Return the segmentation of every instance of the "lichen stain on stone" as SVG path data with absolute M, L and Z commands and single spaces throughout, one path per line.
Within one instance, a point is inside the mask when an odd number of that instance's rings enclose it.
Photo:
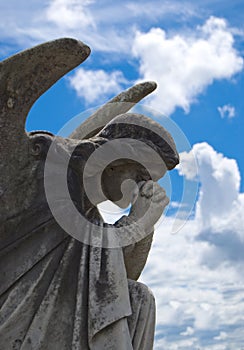
M 7 106 L 10 110 L 11 109 L 14 107 L 14 99 L 10 97 L 7 102 Z

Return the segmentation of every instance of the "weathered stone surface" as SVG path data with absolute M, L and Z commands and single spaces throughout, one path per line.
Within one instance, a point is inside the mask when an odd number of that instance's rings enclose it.
M 95 183 L 96 197 L 92 203 L 85 190 L 83 178 L 87 161 L 93 152 L 121 136 L 120 126 L 111 129 L 111 125 L 124 122 L 131 117 L 134 124 L 141 119 L 140 115 L 121 115 L 119 120 L 113 117 L 126 110 L 156 87 L 153 83 L 142 84 L 121 94 L 112 101 L 125 101 L 128 105 L 108 103 L 90 118 L 86 132 L 82 134 L 82 126 L 73 134 L 77 139 L 56 138 L 48 132 L 26 133 L 24 127 L 28 112 L 35 100 L 59 78 L 84 60 L 89 54 L 89 47 L 73 39 L 60 39 L 25 51 L 2 62 L 0 66 L 0 130 L 1 162 L 0 193 L 1 206 L 0 227 L 0 268 L 1 272 L 0 297 L 0 349 L 38 350 L 43 349 L 75 350 L 130 349 L 150 350 L 153 345 L 155 307 L 153 297 L 147 287 L 135 281 L 139 276 L 145 264 L 153 236 L 153 227 L 168 202 L 165 192 L 148 175 L 139 164 L 125 159 L 114 165 L 108 165 L 103 173 L 102 186 L 109 199 L 118 202 L 122 182 L 126 179 L 133 179 L 139 186 L 138 199 L 133 203 L 129 217 L 122 217 L 114 226 L 104 223 L 96 207 L 101 200 L 99 182 Z M 109 240 L 108 230 L 123 232 L 122 242 L 128 236 L 128 246 L 119 245 L 115 247 L 88 244 L 74 238 L 70 232 L 64 230 L 51 210 L 47 197 L 52 198 L 61 216 L 75 227 L 77 223 L 69 206 L 71 199 L 79 215 L 92 225 L 76 227 L 82 236 L 91 238 L 99 232 Z M 165 142 L 150 140 L 152 147 L 169 169 L 178 163 L 178 155 L 172 140 L 166 133 L 161 136 Z M 55 144 L 50 176 L 53 185 L 46 190 L 45 173 L 46 159 L 53 144 Z M 142 128 L 125 126 L 134 141 L 138 139 L 146 144 L 149 134 Z M 70 197 L 64 196 L 62 191 L 57 191 L 56 184 L 65 170 Z M 112 121 L 99 134 L 86 140 L 80 139 L 93 131 L 89 127 L 94 124 L 94 130 L 100 130 L 108 121 Z M 162 177 L 167 168 L 158 171 L 159 165 L 155 163 L 155 176 Z M 138 160 L 141 151 L 134 147 L 133 154 Z M 150 122 L 144 119 L 147 128 L 151 129 Z M 147 220 L 143 219 L 145 211 L 149 213 Z M 63 167 L 68 158 L 68 168 Z
M 128 111 L 137 103 L 149 94 L 155 90 L 157 86 L 155 82 L 145 82 L 136 85 L 127 90 L 122 92 L 100 108 L 92 115 L 79 127 L 70 135 L 70 138 L 79 139 L 83 139 L 91 137 L 95 135 L 109 122 L 115 117 L 120 114 L 126 113 Z
M 86 59 L 89 55 L 90 51 L 89 47 L 79 41 L 72 39 L 60 39 L 43 44 L 19 53 L 7 59 L 0 63 L 0 166 L 1 181 L 0 186 L 0 193 L 5 193 L 4 198 L 9 197 L 2 206 L 7 212 L 12 211 L 14 216 L 13 204 L 17 201 L 15 194 L 11 195 L 9 191 L 14 187 L 21 191 L 23 187 L 22 182 L 31 170 L 27 168 L 32 166 L 29 162 L 29 140 L 25 130 L 25 122 L 29 111 L 35 101 L 50 87 L 61 77 Z M 24 191 L 20 197 L 21 202 L 26 196 Z M 15 206 L 21 205 L 21 203 L 16 203 Z M 19 172 L 22 176 L 16 176 Z M 8 203 L 12 204 L 10 209 Z M 23 202 L 21 206 L 26 206 Z

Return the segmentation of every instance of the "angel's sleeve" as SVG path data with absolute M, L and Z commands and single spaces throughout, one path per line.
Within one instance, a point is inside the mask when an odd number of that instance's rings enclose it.
M 142 226 L 135 222 L 128 216 L 124 216 L 115 223 L 115 227 L 123 227 L 124 232 L 125 236 L 127 236 L 131 238 L 132 243 L 128 245 L 123 247 L 124 261 L 127 273 L 127 276 L 129 279 L 136 280 L 140 277 L 142 271 L 146 263 L 150 250 L 152 243 L 154 231 L 153 231 L 148 234 L 146 234 Z

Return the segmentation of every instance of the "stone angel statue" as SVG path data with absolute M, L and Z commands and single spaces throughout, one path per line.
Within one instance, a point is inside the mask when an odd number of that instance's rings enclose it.
M 90 48 L 78 40 L 65 38 L 45 43 L 17 54 L 0 63 L 0 156 L 1 160 L 0 195 L 0 269 L 1 273 L 0 294 L 0 348 L 6 350 L 57 350 L 101 350 L 106 349 L 129 350 L 148 350 L 153 348 L 155 317 L 154 298 L 148 287 L 137 281 L 146 262 L 152 241 L 154 225 L 161 216 L 168 201 L 165 191 L 156 183 L 168 170 L 173 169 L 179 161 L 175 144 L 169 133 L 160 125 L 143 115 L 128 112 L 130 108 L 155 89 L 157 84 L 151 82 L 141 83 L 120 94 L 96 111 L 67 138 L 57 137 L 45 131 L 25 132 L 25 123 L 29 110 L 37 99 L 61 77 L 84 61 L 89 56 Z M 129 215 L 123 217 L 113 224 L 105 224 L 96 206 L 107 198 L 124 208 L 132 203 Z M 86 171 L 87 187 L 91 189 L 89 197 L 84 184 Z M 62 192 L 62 184 L 68 187 L 68 194 Z M 72 211 L 74 207 L 78 214 L 75 218 Z M 80 224 L 79 216 L 83 218 L 84 225 Z M 85 170 L 88 163 L 92 164 L 89 169 Z M 140 156 L 145 160 L 140 165 Z M 67 165 L 65 172 L 63 165 L 66 161 Z M 65 176 L 66 181 L 58 183 Z M 105 150 L 110 144 L 109 153 Z M 151 158 L 150 152 L 157 156 Z

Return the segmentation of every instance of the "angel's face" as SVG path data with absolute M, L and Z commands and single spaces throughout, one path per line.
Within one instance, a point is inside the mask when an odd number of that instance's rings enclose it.
M 102 183 L 103 191 L 108 200 L 110 200 L 118 205 L 123 208 L 126 208 L 132 202 L 135 195 L 137 191 L 137 185 L 139 182 L 146 181 L 150 180 L 151 178 L 148 172 L 139 164 L 135 162 L 122 163 L 114 162 L 107 167 L 103 173 L 102 179 Z

